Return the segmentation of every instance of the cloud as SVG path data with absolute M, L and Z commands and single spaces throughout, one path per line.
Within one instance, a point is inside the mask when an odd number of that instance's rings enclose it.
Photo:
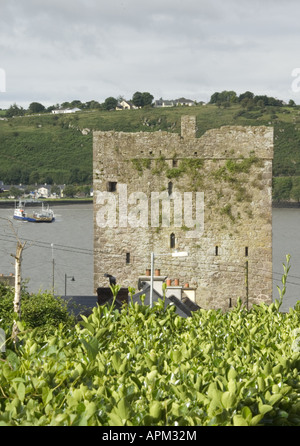
M 6 93 L 0 95 L 0 105 L 14 103 L 27 105 L 34 100 L 48 105 L 74 99 L 103 101 L 106 97 L 123 95 L 129 99 L 136 90 L 149 91 L 156 97 L 173 98 L 185 95 L 197 100 L 209 100 L 210 94 L 223 89 L 232 89 L 238 92 L 250 90 L 257 94 L 270 94 L 285 99 L 291 98 L 292 69 L 300 65 L 297 59 L 297 44 L 299 40 L 298 16 L 300 5 L 294 0 L 281 1 L 269 0 L 248 2 L 244 0 L 211 1 L 205 0 L 153 0 L 149 2 L 138 0 L 73 0 L 9 0 L 0 0 L 1 15 L 0 20 L 0 68 L 6 71 Z

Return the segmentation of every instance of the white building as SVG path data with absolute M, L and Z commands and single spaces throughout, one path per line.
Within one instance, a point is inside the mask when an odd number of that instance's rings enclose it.
M 130 101 L 123 100 L 117 105 L 116 110 L 126 110 L 136 109 L 140 108 L 136 106 Z
M 37 189 L 36 194 L 38 198 L 48 198 L 50 196 L 50 192 L 51 188 L 50 186 L 42 186 Z
M 78 108 L 75 108 L 71 109 L 60 109 L 52 110 L 52 113 L 55 114 L 60 114 L 75 113 L 79 111 L 82 111 Z

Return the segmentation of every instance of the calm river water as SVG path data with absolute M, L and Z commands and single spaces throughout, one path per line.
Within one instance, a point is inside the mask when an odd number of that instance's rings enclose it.
M 92 204 L 74 204 L 63 206 L 54 206 L 56 221 L 51 224 L 37 224 L 20 222 L 12 220 L 13 209 L 0 209 L 0 217 L 10 218 L 20 238 L 28 241 L 23 255 L 22 274 L 24 279 L 29 279 L 28 290 L 32 292 L 51 290 L 54 282 L 55 294 L 64 295 L 66 290 L 67 295 L 90 296 L 94 295 L 93 286 L 93 209 Z M 273 209 L 273 299 L 278 297 L 278 291 L 276 285 L 281 285 L 281 278 L 283 271 L 282 264 L 285 260 L 286 253 L 291 255 L 291 267 L 288 280 L 287 291 L 282 310 L 286 311 L 300 299 L 300 239 L 299 235 L 300 221 L 300 209 Z M 5 274 L 14 273 L 14 258 L 10 255 L 15 252 L 16 242 L 10 226 L 6 221 L 0 219 L 0 273 Z
M 21 240 L 28 240 L 23 254 L 22 271 L 23 279 L 30 279 L 27 286 L 28 290 L 34 292 L 41 290 L 52 290 L 54 281 L 55 294 L 64 295 L 67 290 L 67 295 L 90 296 L 94 294 L 93 287 L 93 204 L 73 204 L 75 205 L 57 206 L 53 207 L 56 218 L 55 222 L 48 224 L 38 224 L 22 222 L 11 220 Z M 10 254 L 15 252 L 16 242 L 9 224 L 0 218 L 0 274 L 14 273 L 14 260 Z M 12 219 L 13 209 L 0 209 L 0 216 Z M 54 275 L 53 272 L 53 258 L 54 260 Z

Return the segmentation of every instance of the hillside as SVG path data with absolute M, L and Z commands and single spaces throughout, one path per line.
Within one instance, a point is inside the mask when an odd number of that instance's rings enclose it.
M 176 132 L 180 132 L 180 119 L 183 114 L 196 114 L 198 126 L 198 136 L 202 135 L 206 130 L 224 125 L 261 125 L 274 126 L 275 134 L 274 164 L 273 168 L 275 199 L 288 199 L 293 196 L 297 201 L 297 188 L 300 196 L 300 106 L 256 107 L 250 111 L 237 104 L 226 108 L 213 105 L 200 105 L 192 107 L 150 108 L 135 110 L 113 111 L 95 110 L 63 115 L 44 114 L 10 118 L 6 120 L 0 120 L 0 180 L 7 184 L 21 183 L 26 184 L 42 183 L 71 184 L 92 184 L 92 130 L 141 131 L 156 131 L 160 130 Z M 284 188 L 284 197 L 281 193 Z

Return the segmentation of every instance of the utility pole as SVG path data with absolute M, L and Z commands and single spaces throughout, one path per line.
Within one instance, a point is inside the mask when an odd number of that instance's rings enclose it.
M 154 264 L 154 254 L 155 253 L 151 252 L 151 272 L 150 289 L 150 305 L 151 309 L 153 305 L 153 286 Z
M 55 280 L 54 281 L 55 274 L 55 263 L 53 250 L 54 246 L 52 242 L 51 244 L 52 252 L 52 291 L 54 296 L 54 292 Z

